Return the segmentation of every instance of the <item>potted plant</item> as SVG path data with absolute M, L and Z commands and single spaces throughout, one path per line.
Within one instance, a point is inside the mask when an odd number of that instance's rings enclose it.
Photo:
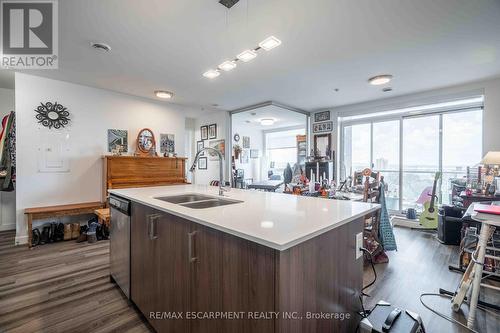
M 242 148 L 237 144 L 233 146 L 234 154 L 235 159 L 238 159 L 241 152 L 242 152 Z

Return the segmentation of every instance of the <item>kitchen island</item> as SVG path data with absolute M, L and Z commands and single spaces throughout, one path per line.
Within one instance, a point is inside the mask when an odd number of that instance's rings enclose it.
M 356 250 L 356 238 L 363 230 L 364 216 L 379 209 L 379 205 L 347 201 L 330 200 L 274 193 L 233 189 L 225 194 L 224 202 L 220 202 L 216 187 L 189 185 L 110 190 L 111 194 L 131 201 L 130 274 L 130 298 L 157 332 L 354 332 L 360 318 L 355 312 L 360 310 L 359 296 L 362 288 L 363 262 Z

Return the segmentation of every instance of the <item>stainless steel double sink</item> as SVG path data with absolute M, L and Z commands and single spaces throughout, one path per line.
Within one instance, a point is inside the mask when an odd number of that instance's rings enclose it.
M 156 197 L 154 199 L 176 204 L 186 207 L 194 209 L 202 209 L 234 204 L 241 203 L 242 201 L 212 196 L 202 194 L 192 193 L 177 195 L 172 196 Z

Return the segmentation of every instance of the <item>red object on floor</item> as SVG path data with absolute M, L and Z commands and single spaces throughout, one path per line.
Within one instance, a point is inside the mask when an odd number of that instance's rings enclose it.
M 474 207 L 474 211 L 481 213 L 497 215 L 500 215 L 500 206 L 494 205 L 476 204 Z

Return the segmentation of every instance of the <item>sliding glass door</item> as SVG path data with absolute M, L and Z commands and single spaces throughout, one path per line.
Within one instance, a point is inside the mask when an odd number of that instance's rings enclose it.
M 435 174 L 440 168 L 440 115 L 427 116 L 412 118 L 405 118 L 403 121 L 403 171 L 402 176 L 403 180 L 402 189 L 402 209 L 413 208 L 427 200 L 429 191 L 431 191 Z
M 376 171 L 380 171 L 384 178 L 384 181 L 388 188 L 387 190 L 386 199 L 388 209 L 393 210 L 397 210 L 399 209 L 400 165 L 400 120 L 392 120 L 390 121 L 378 122 L 374 122 L 372 126 L 373 134 L 373 149 L 372 168 Z
M 482 108 L 472 108 L 470 109 L 420 115 L 407 114 L 381 121 L 360 121 L 342 126 L 343 151 L 341 163 L 341 179 L 365 168 L 371 168 L 382 173 L 388 188 L 386 197 L 388 208 L 393 211 L 411 208 L 421 209 L 425 201 L 429 200 L 436 172 L 441 172 L 442 176 L 437 185 L 437 195 L 440 203 L 450 203 L 452 181 L 465 179 L 467 167 L 478 164 L 482 156 Z

